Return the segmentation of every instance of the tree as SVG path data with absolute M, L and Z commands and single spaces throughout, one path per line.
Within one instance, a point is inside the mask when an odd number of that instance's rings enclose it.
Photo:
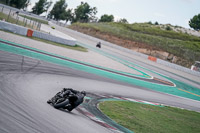
M 47 13 L 53 2 L 51 1 L 53 0 L 50 0 L 47 5 L 46 8 L 46 13 Z
M 169 31 L 173 29 L 171 27 L 167 25 L 167 27 L 165 29 Z
M 61 20 L 66 20 L 66 24 L 68 21 L 72 21 L 73 20 L 72 9 L 67 9 L 69 10 L 65 11 L 65 13 L 63 13 L 61 17 L 63 19 Z
M 65 20 L 64 17 L 65 15 L 64 14 L 66 13 L 66 9 L 68 5 L 67 4 L 65 1 L 66 0 L 61 0 L 57 1 L 54 5 L 53 9 L 50 11 L 50 16 L 49 14 L 50 18 L 52 18 L 56 20 Z
M 159 25 L 159 24 L 156 20 L 155 25 Z
M 150 21 L 146 23 L 152 25 L 152 22 Z
M 121 19 L 117 22 L 122 23 L 128 24 L 128 21 L 124 18 L 122 19 Z
M 30 0 L 7 0 L 6 3 L 6 4 L 19 9 L 23 9 L 27 7 L 30 3 Z
M 35 3 L 35 5 L 32 9 L 32 13 L 39 15 L 43 13 L 44 12 L 46 12 L 51 5 L 52 3 L 52 1 L 48 2 L 47 0 L 39 0 L 39 1 Z
M 1 5 L 2 4 L 6 4 L 6 0 L 0 0 Z
M 76 8 L 74 13 L 74 17 L 72 21 L 73 22 L 89 22 L 95 20 L 96 17 L 95 16 L 97 12 L 97 8 L 95 7 L 92 8 L 87 2 L 83 3 L 85 2 L 81 2 L 81 5 L 77 6 L 77 8 Z
M 11 0 L 0 0 L 0 3 L 4 4 L 9 5 L 9 1 Z
M 102 15 L 99 21 L 100 22 L 113 22 L 114 20 L 114 16 L 113 15 L 109 15 L 105 14 L 103 15 Z
M 197 14 L 199 15 L 195 15 L 191 20 L 190 18 L 189 25 L 189 26 L 195 30 L 198 30 L 196 31 L 200 30 L 200 14 Z

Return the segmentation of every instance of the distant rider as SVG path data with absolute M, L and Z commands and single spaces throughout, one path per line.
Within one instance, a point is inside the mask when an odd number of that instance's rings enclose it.
M 96 46 L 96 47 L 101 48 L 101 42 L 98 42 Z

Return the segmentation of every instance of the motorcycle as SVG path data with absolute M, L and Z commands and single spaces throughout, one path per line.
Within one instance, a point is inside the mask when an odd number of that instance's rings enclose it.
M 96 47 L 101 48 L 101 42 L 98 42 L 96 46 Z
M 74 103 L 77 99 L 78 98 L 74 95 L 70 95 L 66 97 L 61 97 L 59 93 L 57 93 L 54 97 L 47 101 L 47 103 L 52 105 L 54 108 L 59 109 L 68 109 L 66 110 L 71 111 L 76 107 L 71 106 L 73 105 L 73 101 Z

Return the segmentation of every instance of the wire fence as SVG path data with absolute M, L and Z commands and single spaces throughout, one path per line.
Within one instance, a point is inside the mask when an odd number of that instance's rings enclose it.
M 21 13 L 20 10 L 15 10 L 11 8 L 7 8 L 7 6 L 4 6 L 0 5 L 0 20 L 15 24 L 29 28 L 37 30 L 40 30 L 41 26 L 41 22 L 39 22 L 35 20 L 33 20 L 35 19 L 31 17 L 26 15 L 26 14 Z

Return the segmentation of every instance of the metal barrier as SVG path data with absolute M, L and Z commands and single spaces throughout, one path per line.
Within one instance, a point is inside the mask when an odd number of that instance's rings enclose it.
M 28 36 L 31 37 L 31 36 L 39 38 L 46 40 L 49 40 L 50 41 L 59 43 L 67 45 L 74 46 L 76 45 L 76 40 L 69 40 L 62 38 L 58 37 L 45 33 L 38 31 L 34 31 L 29 29 L 25 27 L 14 24 L 8 23 L 9 22 L 0 21 L 0 29 L 2 30 L 9 31 L 13 33 L 19 34 L 24 36 Z
M 67 45 L 74 46 L 76 45 L 76 41 L 74 40 L 69 40 L 58 37 L 45 33 L 40 32 L 38 31 L 34 31 L 32 36 L 35 37 L 47 40 L 54 42 L 55 42 Z
M 14 24 L 8 23 L 9 22 L 0 21 L 0 29 L 3 30 L 18 34 L 25 36 L 27 35 L 27 32 L 28 28 Z

